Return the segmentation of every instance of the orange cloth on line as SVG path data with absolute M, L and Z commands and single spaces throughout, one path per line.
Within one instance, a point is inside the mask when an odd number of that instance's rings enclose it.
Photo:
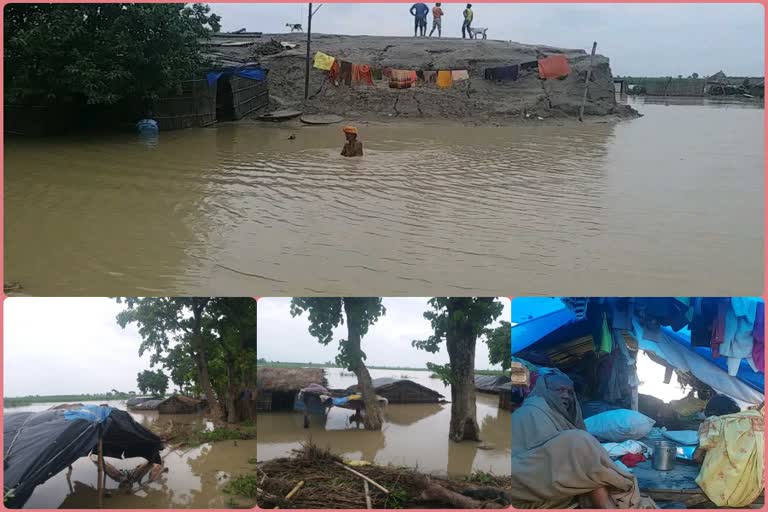
M 567 59 L 564 55 L 555 55 L 544 58 L 538 60 L 539 75 L 541 79 L 558 78 L 567 76 L 571 73 L 571 69 Z
M 391 72 L 389 87 L 399 89 L 410 88 L 417 79 L 416 72 L 415 70 L 399 70 L 393 69 Z
M 356 127 L 350 126 L 345 126 L 342 131 L 345 133 L 358 134 L 358 131 Z
M 366 83 L 369 85 L 374 85 L 373 83 L 370 66 L 362 64 L 361 65 L 353 64 L 353 68 L 352 75 L 353 80 L 358 83 Z
M 337 86 L 339 81 L 340 69 L 339 60 L 335 60 L 329 72 L 328 78 L 333 84 Z
M 452 75 L 451 71 L 438 71 L 437 78 L 437 86 L 442 89 L 449 88 L 452 86 Z

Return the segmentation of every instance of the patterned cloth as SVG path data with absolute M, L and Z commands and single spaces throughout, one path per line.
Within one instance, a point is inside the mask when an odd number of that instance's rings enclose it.
M 699 427 L 699 446 L 706 451 L 704 462 L 696 481 L 711 501 L 719 507 L 745 507 L 752 504 L 762 491 L 764 474 L 764 417 L 760 411 L 751 410 L 734 414 L 709 418 Z
M 315 55 L 314 60 L 314 67 L 321 70 L 330 71 L 334 63 L 335 58 L 326 54 L 322 52 L 318 51 Z

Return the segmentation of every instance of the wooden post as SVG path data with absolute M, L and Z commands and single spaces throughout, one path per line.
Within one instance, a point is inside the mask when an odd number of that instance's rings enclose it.
M 98 490 L 98 507 L 103 508 L 104 480 L 104 470 L 103 447 L 103 439 L 100 435 L 98 443 L 98 482 L 97 486 Z
M 312 4 L 310 1 L 308 8 L 308 22 L 307 33 L 306 52 L 305 75 L 304 99 L 305 103 L 308 99 L 309 89 L 310 56 L 311 34 L 312 10 Z
M 586 99 L 587 99 L 589 83 L 591 76 L 594 58 L 596 50 L 597 42 L 593 42 L 593 45 L 590 58 L 590 62 L 586 77 L 583 97 L 579 112 L 579 121 L 583 121 L 583 116 Z

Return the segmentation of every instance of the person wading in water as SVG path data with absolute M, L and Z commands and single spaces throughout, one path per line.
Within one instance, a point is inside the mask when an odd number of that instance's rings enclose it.
M 340 155 L 347 157 L 359 157 L 363 156 L 363 144 L 357 140 L 358 133 L 357 128 L 351 126 L 347 126 L 342 129 L 347 140 Z

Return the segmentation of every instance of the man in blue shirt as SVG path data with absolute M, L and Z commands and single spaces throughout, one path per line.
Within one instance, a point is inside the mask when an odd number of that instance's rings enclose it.
M 428 6 L 423 3 L 416 3 L 411 7 L 410 12 L 415 18 L 414 31 L 414 37 L 417 37 L 419 31 L 422 37 L 426 36 L 427 21 L 427 17 L 429 10 Z

